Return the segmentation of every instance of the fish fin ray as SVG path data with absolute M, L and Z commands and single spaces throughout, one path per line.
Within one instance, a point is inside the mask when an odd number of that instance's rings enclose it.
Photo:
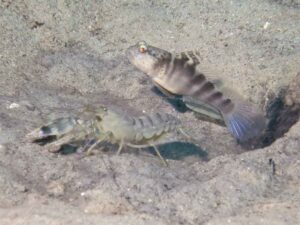
M 245 141 L 249 139 L 257 137 L 261 135 L 266 127 L 266 120 L 264 116 L 259 110 L 252 106 L 248 103 L 237 102 L 234 107 L 234 108 L 231 112 L 222 114 L 225 122 L 229 130 L 234 136 L 237 139 L 241 141 Z

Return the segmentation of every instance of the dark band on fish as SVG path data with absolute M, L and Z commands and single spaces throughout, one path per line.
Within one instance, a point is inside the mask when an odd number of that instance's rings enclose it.
M 175 58 L 172 59 L 172 64 L 171 62 L 170 66 L 167 71 L 166 77 L 171 80 L 172 79 L 174 75 L 176 75 L 175 71 L 179 69 L 183 66 L 183 61 L 175 57 Z
M 218 100 L 222 99 L 223 95 L 220 91 L 216 91 L 218 92 L 214 92 L 206 98 L 206 101 L 211 102 L 216 102 Z
M 229 112 L 234 108 L 234 104 L 233 104 L 232 100 L 227 98 L 228 99 L 225 99 L 218 105 L 220 109 L 221 110 L 225 113 Z
M 222 92 L 218 91 L 213 83 L 207 80 L 204 74 L 199 72 L 196 67 L 200 62 L 199 57 L 194 54 L 194 52 L 190 52 L 184 53 L 184 52 L 177 55 L 172 60 L 173 62 L 169 64 L 172 65 L 172 68 L 169 68 L 169 72 L 167 74 L 167 80 L 172 80 L 173 76 L 180 75 L 189 77 L 190 82 L 185 88 L 185 92 L 187 93 L 192 90 L 191 96 L 200 97 L 206 102 L 218 107 L 222 110 L 230 111 L 233 107 L 233 102 L 229 99 L 223 99 L 223 95 Z M 182 74 L 177 71 L 182 71 Z M 188 65 L 187 62 L 191 62 Z
M 170 53 L 170 55 L 164 54 L 160 56 L 157 61 L 154 67 L 154 69 L 164 67 L 162 66 L 167 65 L 167 67 L 166 72 L 168 69 L 168 68 L 171 64 L 172 57 Z
M 204 75 L 205 74 L 200 73 L 196 73 L 192 79 L 191 84 L 194 85 L 199 85 L 203 83 L 206 79 Z
M 201 86 L 200 85 L 200 89 L 197 90 L 192 94 L 196 96 L 202 96 L 200 95 L 207 94 L 209 92 L 213 91 L 215 88 L 213 83 L 209 81 L 205 81 L 207 82 L 205 83 Z

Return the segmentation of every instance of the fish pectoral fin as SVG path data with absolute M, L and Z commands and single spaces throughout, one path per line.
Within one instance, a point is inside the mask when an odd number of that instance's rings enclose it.
M 170 98 L 175 98 L 179 96 L 180 95 L 175 94 L 161 86 L 159 83 L 154 80 L 153 79 L 153 83 L 156 88 L 166 96 Z
M 185 96 L 183 98 L 183 102 L 185 103 L 187 107 L 196 113 L 200 115 L 200 119 L 205 120 L 212 122 L 216 122 L 215 123 L 223 126 L 225 125 L 224 122 L 222 114 L 216 109 L 208 104 L 197 100 L 192 98 L 193 97 Z
M 197 109 L 206 111 L 212 113 L 217 114 L 215 115 L 220 115 L 220 117 L 222 117 L 220 112 L 219 111 L 219 110 L 212 106 L 204 102 L 198 100 L 190 96 L 183 96 L 182 100 L 187 106 L 193 110 L 197 111 Z

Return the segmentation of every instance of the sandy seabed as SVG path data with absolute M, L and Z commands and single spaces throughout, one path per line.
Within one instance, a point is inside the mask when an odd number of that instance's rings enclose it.
M 300 102 L 300 2 L 296 0 L 249 0 L 157 1 L 130 0 L 126 1 L 97 1 L 93 0 L 77 1 L 50 0 L 46 1 L 23 0 L 1 0 L 0 5 L 0 216 L 0 224 L 56 225 L 61 224 L 200 224 L 213 225 L 240 224 L 293 225 L 300 224 L 300 124 L 299 120 Z M 153 45 L 175 52 L 198 49 L 203 63 L 224 76 L 224 80 L 237 91 L 264 110 L 272 122 L 269 136 L 253 150 L 246 149 L 237 143 L 224 127 L 197 119 L 192 111 L 181 113 L 151 90 L 152 84 L 148 78 L 129 63 L 124 54 L 125 49 L 142 39 Z M 109 145 L 106 150 L 89 157 L 78 158 L 76 154 L 51 154 L 41 146 L 24 141 L 24 135 L 42 124 L 60 116 L 76 115 L 85 105 L 119 106 L 127 113 L 138 115 L 144 112 L 162 111 L 177 116 L 197 141 L 194 146 L 177 143 L 164 146 L 160 150 L 171 166 L 165 168 L 154 155 L 147 151 L 124 150 L 121 155 L 116 155 L 116 146 Z

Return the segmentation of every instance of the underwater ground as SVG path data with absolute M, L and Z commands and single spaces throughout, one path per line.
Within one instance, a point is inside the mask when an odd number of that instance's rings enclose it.
M 294 225 L 300 223 L 300 24 L 300 0 L 208 0 L 196 1 L 176 0 L 172 1 L 160 0 L 97 1 L 93 0 L 77 1 L 50 0 L 46 1 L 22 0 L 1 0 L 0 6 L 0 224 L 28 224 L 32 225 L 49 224 L 137 224 L 199 224 L 214 225 L 239 224 Z M 262 109 L 270 121 L 267 133 L 258 142 L 239 145 L 224 127 L 198 119 L 194 113 L 174 106 L 153 91 L 151 82 L 145 75 L 130 64 L 125 55 L 125 49 L 141 40 L 173 52 L 198 50 L 202 58 L 202 63 L 222 74 L 229 86 Z M 88 105 L 118 106 L 126 113 L 136 116 L 157 111 L 167 112 L 179 118 L 194 140 L 193 144 L 178 142 L 161 146 L 161 152 L 168 161 L 170 167 L 164 167 L 152 151 L 125 149 L 121 155 L 116 155 L 117 145 L 105 145 L 105 150 L 96 149 L 94 155 L 82 158 L 75 154 L 50 153 L 42 146 L 24 141 L 24 136 L 35 128 L 60 116 L 75 115 Z M 179 140 L 181 135 L 174 134 Z

